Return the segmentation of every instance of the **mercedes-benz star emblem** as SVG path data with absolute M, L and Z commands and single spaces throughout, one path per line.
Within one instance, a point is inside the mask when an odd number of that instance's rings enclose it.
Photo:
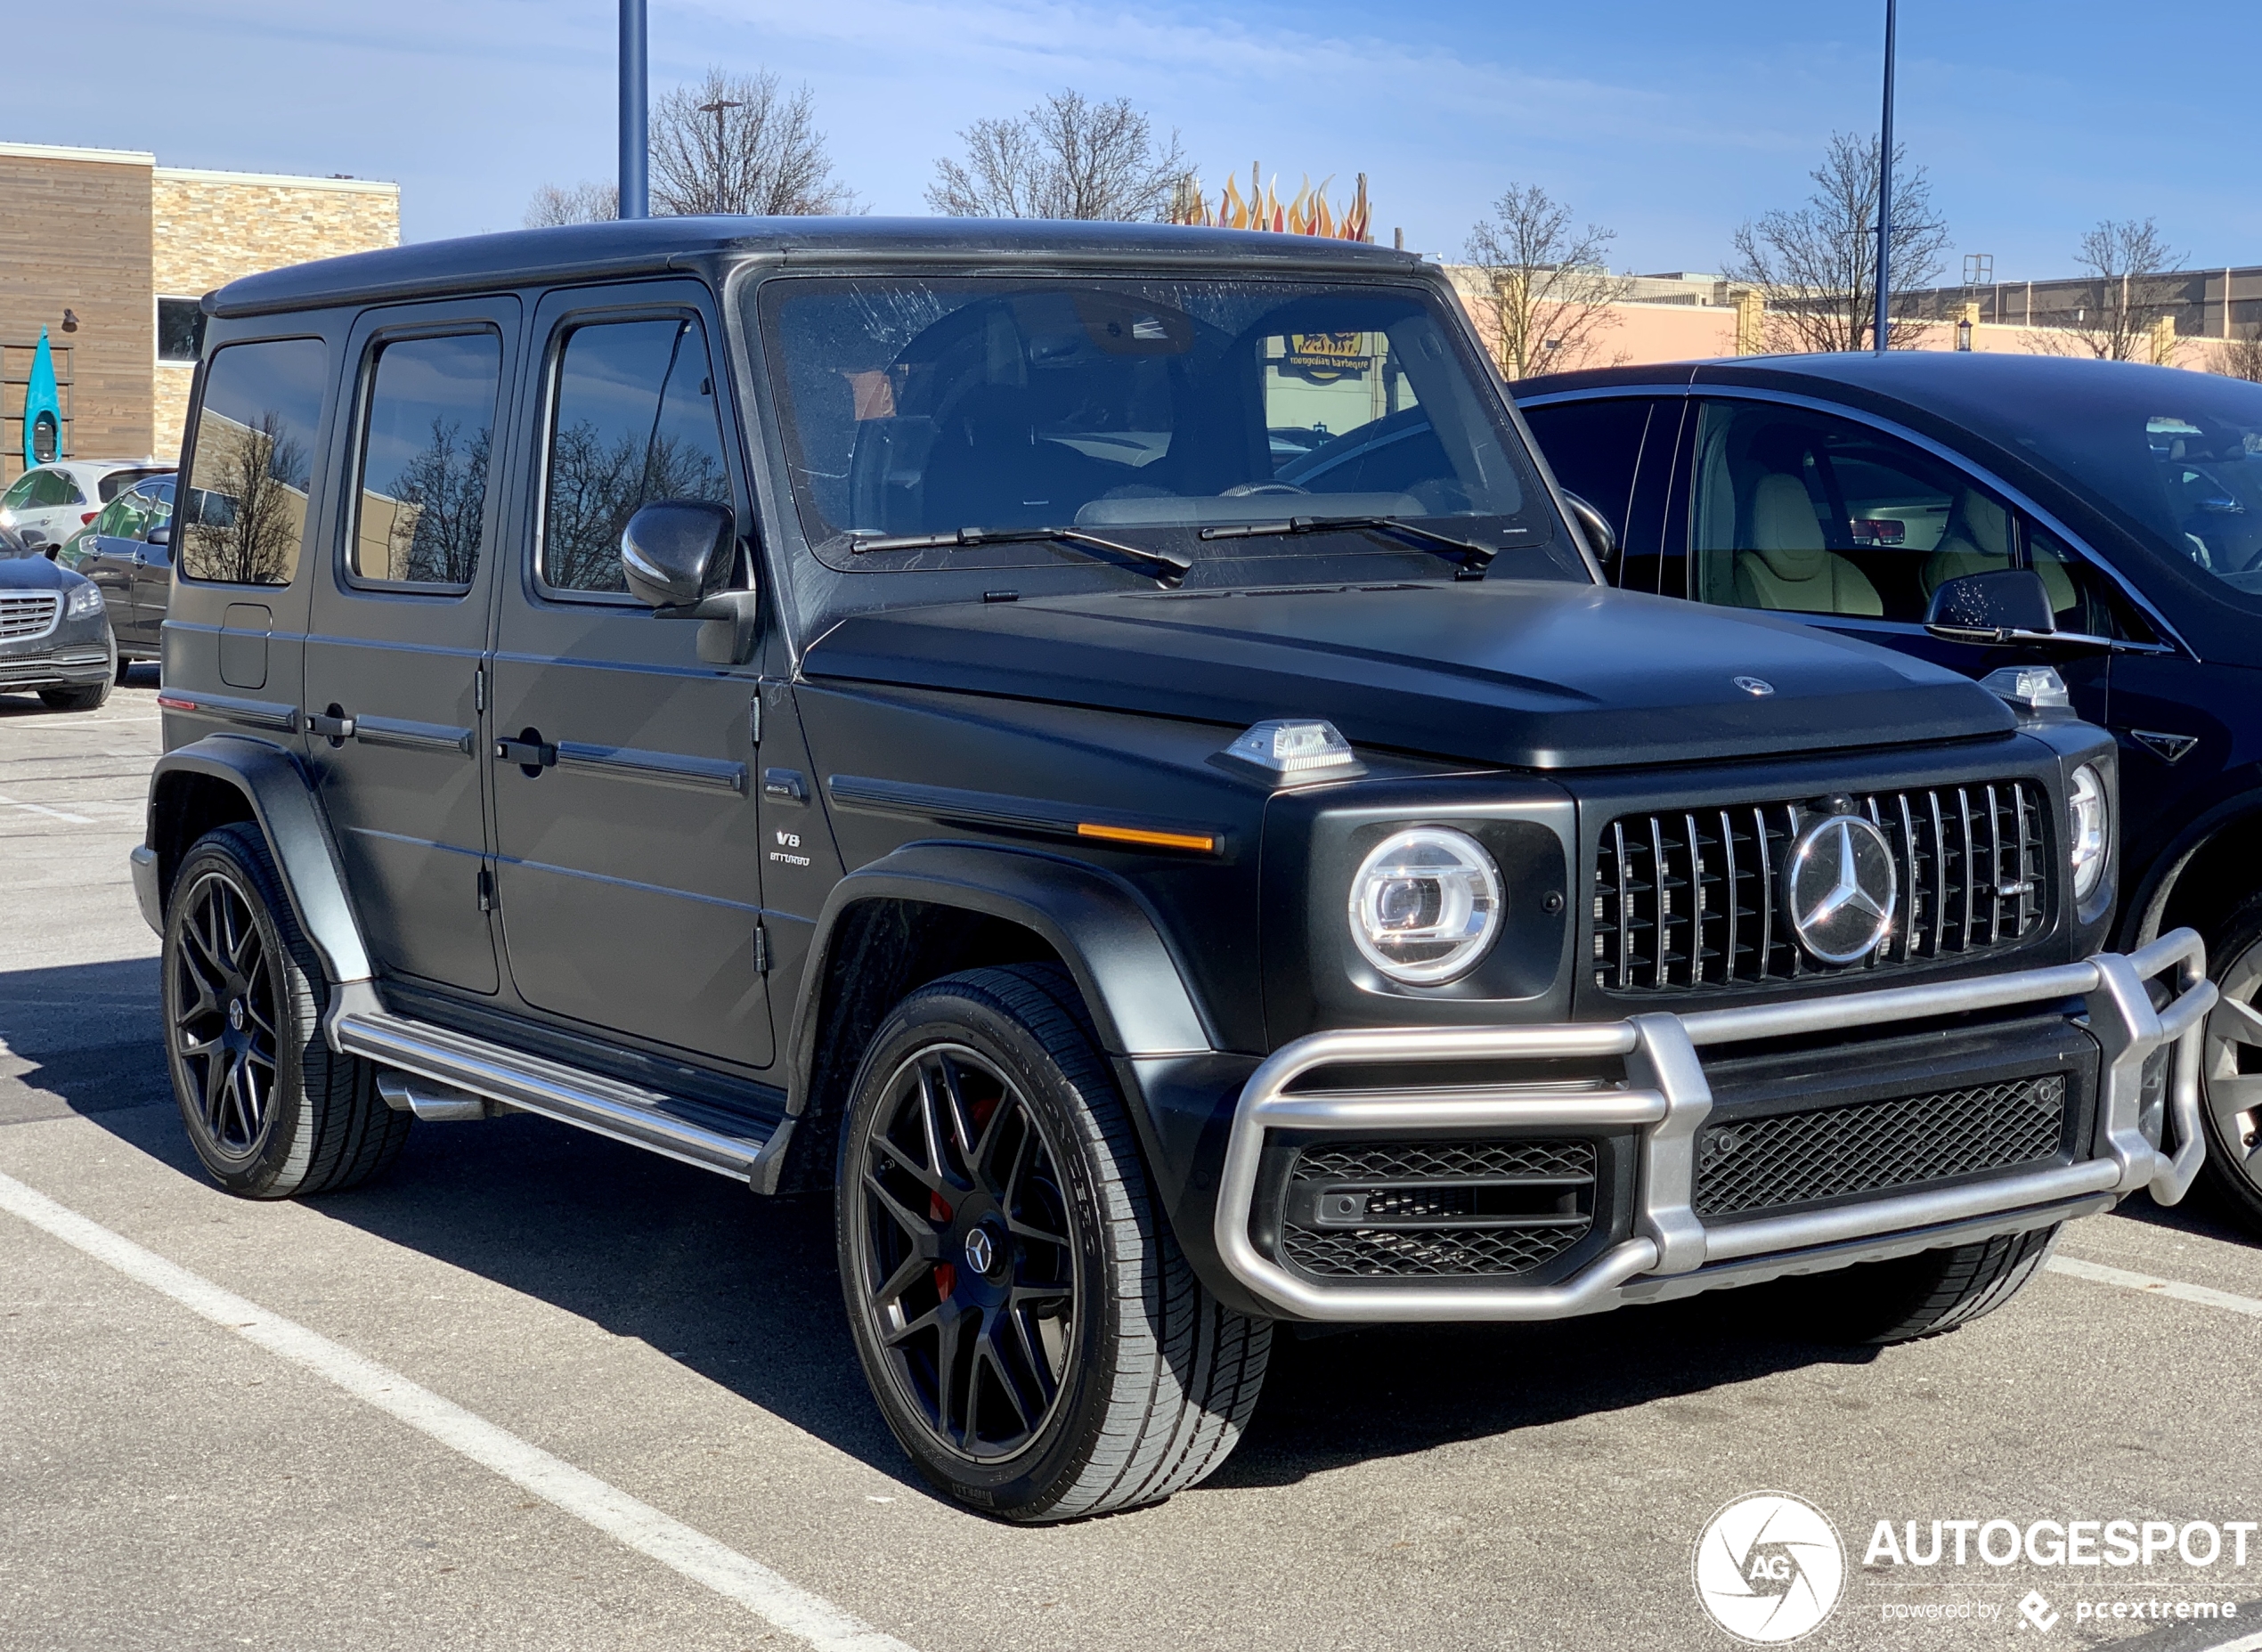
M 1733 685 L 1746 693 L 1756 697 L 1770 696 L 1775 691 L 1773 685 L 1766 680 L 1753 676 L 1744 675 L 1732 678 Z
M 1867 956 L 1889 938 L 1897 905 L 1897 874 L 1888 841 L 1876 826 L 1854 815 L 1835 815 L 1815 822 L 1796 840 L 1786 866 L 1786 893 L 1790 924 L 1802 945 L 1817 959 L 1835 965 L 1853 963 Z
M 986 1228 L 977 1226 L 967 1233 L 964 1241 L 964 1253 L 968 1265 L 977 1274 L 989 1274 L 996 1260 L 992 1239 Z

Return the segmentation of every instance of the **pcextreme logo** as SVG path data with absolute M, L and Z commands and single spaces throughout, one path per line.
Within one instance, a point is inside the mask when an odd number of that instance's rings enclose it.
M 1722 1630 L 1745 1642 L 1765 1645 L 1792 1642 L 1811 1632 L 1828 1618 L 1840 1599 L 1844 1580 L 1844 1550 L 1834 1526 L 1819 1510 L 1802 1499 L 1784 1493 L 1762 1492 L 1742 1496 L 1721 1508 L 1705 1526 L 1696 1544 L 1693 1566 L 1696 1592 L 1705 1611 Z

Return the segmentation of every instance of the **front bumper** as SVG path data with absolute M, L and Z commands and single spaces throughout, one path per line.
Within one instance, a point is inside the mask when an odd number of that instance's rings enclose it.
M 2138 1188 L 2171 1205 L 2187 1191 L 2205 1153 L 2198 1114 L 2199 1040 L 2216 997 L 2198 934 L 2181 929 L 2135 953 L 1997 976 L 1741 1008 L 1636 1015 L 1622 1021 L 1522 1027 L 1412 1028 L 1314 1033 L 1282 1047 L 1256 1070 L 1240 1095 L 1223 1163 L 1214 1234 L 1225 1268 L 1260 1301 L 1295 1319 L 1349 1322 L 1535 1320 L 1565 1317 L 1794 1273 L 1814 1272 L 2034 1227 L 2103 1209 Z M 1714 1103 L 1699 1049 L 2057 1003 L 2080 998 L 2087 1033 L 2101 1049 L 2095 1126 L 2071 1162 L 1778 1216 L 1708 1225 L 1693 1208 L 1697 1135 Z M 1292 1270 L 1261 1249 L 1251 1231 L 1268 1133 L 1288 1131 L 1304 1137 L 1428 1130 L 1447 1134 L 1536 1128 L 1636 1131 L 1631 1233 L 1567 1277 L 1543 1285 L 1488 1281 L 1376 1284 L 1322 1280 Z M 1451 1063 L 1436 1086 L 1297 1090 L 1298 1079 L 1328 1067 L 1389 1071 Z M 1625 1084 L 1548 1086 L 1547 1063 L 1622 1058 Z M 2147 1105 L 2146 1067 L 2157 1052 L 2168 1060 L 2164 1109 Z M 1486 1082 L 1466 1081 L 1472 1063 L 1487 1071 Z M 2177 1145 L 2163 1150 L 2163 1110 Z
M 0 692 L 89 686 L 107 680 L 116 668 L 109 645 L 98 632 L 90 639 L 58 642 L 52 638 L 37 648 L 0 648 Z

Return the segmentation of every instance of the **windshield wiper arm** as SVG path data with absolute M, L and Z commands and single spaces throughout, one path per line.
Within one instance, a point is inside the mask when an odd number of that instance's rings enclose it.
M 1438 554 L 1458 557 L 1461 565 L 1457 578 L 1479 578 L 1501 548 L 1447 534 L 1386 514 L 1329 517 L 1300 516 L 1271 522 L 1202 528 L 1200 536 L 1204 541 L 1245 537 L 1295 535 L 1340 529 L 1361 529 L 1399 535 Z
M 964 528 L 951 532 L 901 536 L 852 535 L 851 554 L 932 549 L 964 548 L 990 544 L 1050 542 L 1071 545 L 1127 562 L 1168 588 L 1180 584 L 1192 566 L 1189 560 L 1168 552 L 1135 546 L 1097 536 L 1068 525 L 1001 529 Z

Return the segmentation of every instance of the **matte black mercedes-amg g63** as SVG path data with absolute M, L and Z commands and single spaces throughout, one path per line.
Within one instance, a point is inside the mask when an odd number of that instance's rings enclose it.
M 924 1474 L 956 1497 L 1015 1519 L 1062 1518 L 1155 1501 L 1216 1468 L 1250 1414 L 1275 1322 L 1545 1319 L 1791 1275 L 1827 1274 L 1812 1311 L 1872 1339 L 1938 1331 L 1994 1306 L 2032 1274 L 2059 1225 L 2143 1188 L 2176 1199 L 2198 1164 L 2193 1054 L 2213 991 L 2189 931 L 2125 956 L 2097 952 L 2115 896 L 2114 746 L 2016 674 L 1996 687 L 1805 626 L 1611 590 L 1436 269 L 1371 246 L 1154 227 L 710 219 L 606 224 L 384 251 L 245 279 L 214 294 L 181 469 L 158 763 L 135 878 L 162 948 L 168 1059 L 191 1142 L 216 1179 L 255 1198 L 339 1189 L 383 1167 L 413 1121 L 537 1112 L 776 1192 L 831 1190 L 849 1318 L 878 1405 Z

